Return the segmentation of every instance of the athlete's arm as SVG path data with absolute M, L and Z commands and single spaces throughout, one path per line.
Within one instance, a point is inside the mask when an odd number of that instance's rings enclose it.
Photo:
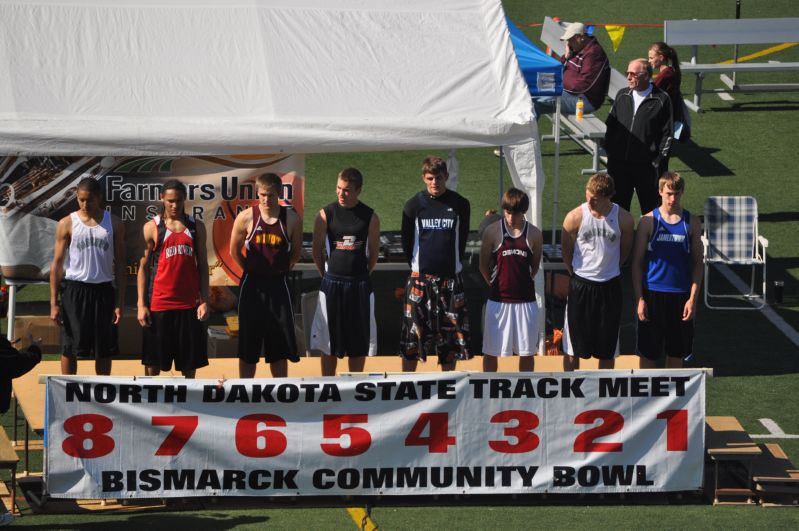
M 464 259 L 470 227 L 470 202 L 465 198 L 461 198 L 462 200 L 459 215 L 459 249 L 458 249 L 460 260 Z
M 568 213 L 564 219 L 561 236 L 561 241 L 562 259 L 566 269 L 570 276 L 574 274 L 572 262 L 574 254 L 574 247 L 578 230 L 582 221 L 581 208 L 577 207 Z
M 115 278 L 117 301 L 114 314 L 115 312 L 114 324 L 119 324 L 123 315 L 125 299 L 125 294 L 127 282 L 127 273 L 125 255 L 125 230 L 124 225 L 118 217 L 112 215 L 112 226 L 114 234 L 114 260 Z
M 195 247 L 196 261 L 199 273 L 200 293 L 201 301 L 197 309 L 197 319 L 200 321 L 205 321 L 209 315 L 207 303 L 208 299 L 209 283 L 209 274 L 207 257 L 206 240 L 207 239 L 205 226 L 202 221 L 196 220 L 196 238 Z
M 368 230 L 368 270 L 370 274 L 376 267 L 379 255 L 380 241 L 380 225 L 379 218 L 376 212 L 373 212 L 371 218 Z
M 401 232 L 401 241 L 403 250 L 408 264 L 411 265 L 413 258 L 413 254 L 416 226 L 416 212 L 414 196 L 404 206 L 402 215 Z
M 50 270 L 50 317 L 56 324 L 61 325 L 62 321 L 60 313 L 60 308 L 58 304 L 58 295 L 60 284 L 64 274 L 63 268 L 66 254 L 71 238 L 71 220 L 70 216 L 66 216 L 58 222 L 56 231 L 54 249 L 54 255 Z
M 645 258 L 646 249 L 652 232 L 653 224 L 653 218 L 650 212 L 641 218 L 636 232 L 632 260 L 631 273 L 638 318 L 639 320 L 644 321 L 648 320 L 646 304 L 643 295 L 643 289 L 644 269 L 646 265 Z
M 619 208 L 619 223 L 621 232 L 620 251 L 620 266 L 624 265 L 628 259 L 633 246 L 634 234 L 634 222 L 631 214 L 626 210 L 622 208 Z
M 683 320 L 687 321 L 693 318 L 695 314 L 697 297 L 703 278 L 704 271 L 703 267 L 703 248 L 700 237 L 701 229 L 701 225 L 698 216 L 691 216 L 691 221 L 689 231 L 691 251 L 692 269 L 692 277 L 690 294 L 683 311 Z
M 289 236 L 291 244 L 291 249 L 289 257 L 289 269 L 293 269 L 296 264 L 301 258 L 303 241 L 302 225 L 302 221 L 297 212 L 290 208 L 287 212 L 287 221 Z
M 143 227 L 144 249 L 143 254 L 139 261 L 139 266 L 137 272 L 137 319 L 141 326 L 146 327 L 151 325 L 150 312 L 146 299 L 146 288 L 148 279 L 150 256 L 156 246 L 157 228 L 155 222 L 147 221 Z
M 491 256 L 496 245 L 497 234 L 500 229 L 500 221 L 495 221 L 485 228 L 481 243 L 479 261 L 479 268 L 482 276 L 486 283 L 490 285 L 491 273 Z
M 533 262 L 531 274 L 534 278 L 540 269 L 543 252 L 543 235 L 541 230 L 529 223 L 528 228 L 528 242 L 533 252 Z
M 244 271 L 245 267 L 245 258 L 242 252 L 245 239 L 251 230 L 252 218 L 252 208 L 247 208 L 239 213 L 235 218 L 230 238 L 229 247 L 230 254 L 236 264 Z
M 327 236 L 327 223 L 324 209 L 321 208 L 315 219 L 312 243 L 312 257 L 315 265 L 321 277 L 323 277 L 325 269 L 325 240 Z

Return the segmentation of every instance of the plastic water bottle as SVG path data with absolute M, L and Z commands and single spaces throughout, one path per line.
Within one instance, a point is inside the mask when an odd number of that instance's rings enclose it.
M 584 101 L 582 96 L 581 96 L 577 98 L 576 107 L 576 111 L 575 116 L 577 121 L 582 121 L 584 116 Z

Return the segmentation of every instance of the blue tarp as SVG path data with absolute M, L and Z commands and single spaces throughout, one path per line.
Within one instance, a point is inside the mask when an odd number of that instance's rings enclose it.
M 527 83 L 532 96 L 553 96 L 562 94 L 562 66 L 559 61 L 547 55 L 533 44 L 525 35 L 525 34 L 514 25 L 509 18 L 505 18 L 510 32 L 511 41 L 515 51 L 520 68 Z

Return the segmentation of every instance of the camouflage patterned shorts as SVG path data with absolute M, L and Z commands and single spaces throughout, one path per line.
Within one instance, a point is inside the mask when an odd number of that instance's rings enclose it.
M 469 335 L 469 324 L 466 301 L 462 281 L 459 274 L 453 279 L 414 273 L 407 280 L 405 290 L 405 299 L 400 340 L 400 356 L 408 360 L 426 360 L 428 355 L 437 355 L 441 364 L 472 358 L 468 347 Z

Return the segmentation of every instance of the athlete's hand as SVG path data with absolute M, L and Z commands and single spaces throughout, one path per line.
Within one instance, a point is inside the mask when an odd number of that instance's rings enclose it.
M 118 307 L 114 309 L 114 317 L 113 324 L 115 325 L 119 325 L 119 322 L 120 324 L 123 313 L 122 308 Z
M 140 306 L 138 309 L 138 314 L 137 316 L 139 324 L 143 327 L 149 327 L 151 324 L 151 319 L 150 312 L 148 308 L 144 306 Z
M 689 299 L 684 305 L 682 320 L 687 321 L 691 320 L 694 316 L 695 313 L 696 303 L 695 299 Z
M 197 319 L 202 322 L 206 320 L 208 318 L 209 314 L 208 310 L 207 303 L 203 302 L 198 306 L 197 311 Z
M 648 321 L 647 310 L 647 305 L 643 297 L 641 297 L 638 302 L 637 311 L 638 319 L 641 321 Z
M 51 305 L 50 319 L 55 322 L 60 327 L 63 323 L 60 311 L 60 307 L 57 305 Z

